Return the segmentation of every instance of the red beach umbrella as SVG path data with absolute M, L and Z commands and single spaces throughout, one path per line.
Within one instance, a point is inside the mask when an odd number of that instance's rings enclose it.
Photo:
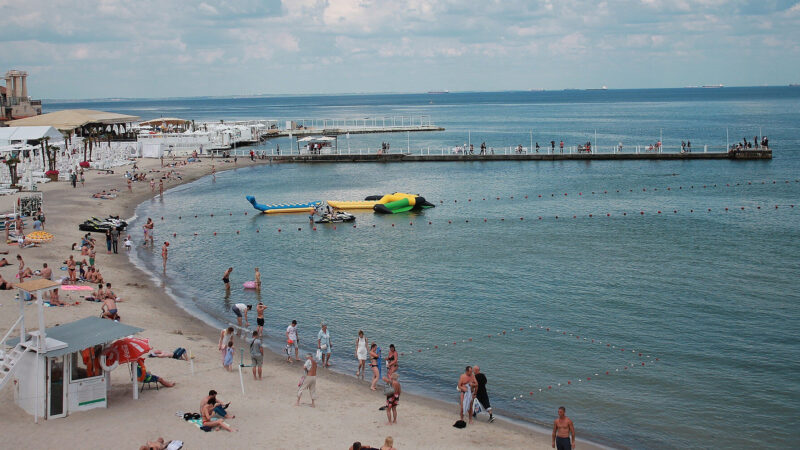
M 102 356 L 105 358 L 104 366 L 111 366 L 115 367 L 119 364 L 134 362 L 148 353 L 151 349 L 148 339 L 144 338 L 129 337 L 116 340 L 103 350 Z

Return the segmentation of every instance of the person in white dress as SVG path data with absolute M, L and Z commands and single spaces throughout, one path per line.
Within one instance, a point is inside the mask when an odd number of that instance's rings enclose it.
M 367 357 L 368 353 L 367 348 L 368 343 L 363 331 L 364 330 L 359 330 L 357 339 L 356 344 L 356 355 L 358 362 L 358 368 L 356 376 L 364 380 L 365 374 L 365 364 Z

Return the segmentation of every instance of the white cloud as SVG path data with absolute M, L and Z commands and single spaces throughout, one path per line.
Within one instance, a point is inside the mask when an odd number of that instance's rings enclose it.
M 215 16 L 219 14 L 219 12 L 215 7 L 204 2 L 202 2 L 198 5 L 198 9 L 203 13 L 209 15 Z

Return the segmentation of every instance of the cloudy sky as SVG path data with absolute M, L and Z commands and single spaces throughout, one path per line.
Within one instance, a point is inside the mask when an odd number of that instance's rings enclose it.
M 585 88 L 606 85 L 610 88 L 667 87 L 708 84 L 745 85 L 800 83 L 800 0 L 300 0 L 0 0 L 0 72 L 12 68 L 28 70 L 31 95 L 40 98 L 76 98 L 375 92 L 423 92 L 431 90 L 489 90 Z

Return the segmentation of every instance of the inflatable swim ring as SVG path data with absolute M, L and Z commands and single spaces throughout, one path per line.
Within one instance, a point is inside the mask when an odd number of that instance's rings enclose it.
M 243 288 L 246 289 L 256 289 L 256 285 L 255 281 L 247 281 L 243 283 Z

